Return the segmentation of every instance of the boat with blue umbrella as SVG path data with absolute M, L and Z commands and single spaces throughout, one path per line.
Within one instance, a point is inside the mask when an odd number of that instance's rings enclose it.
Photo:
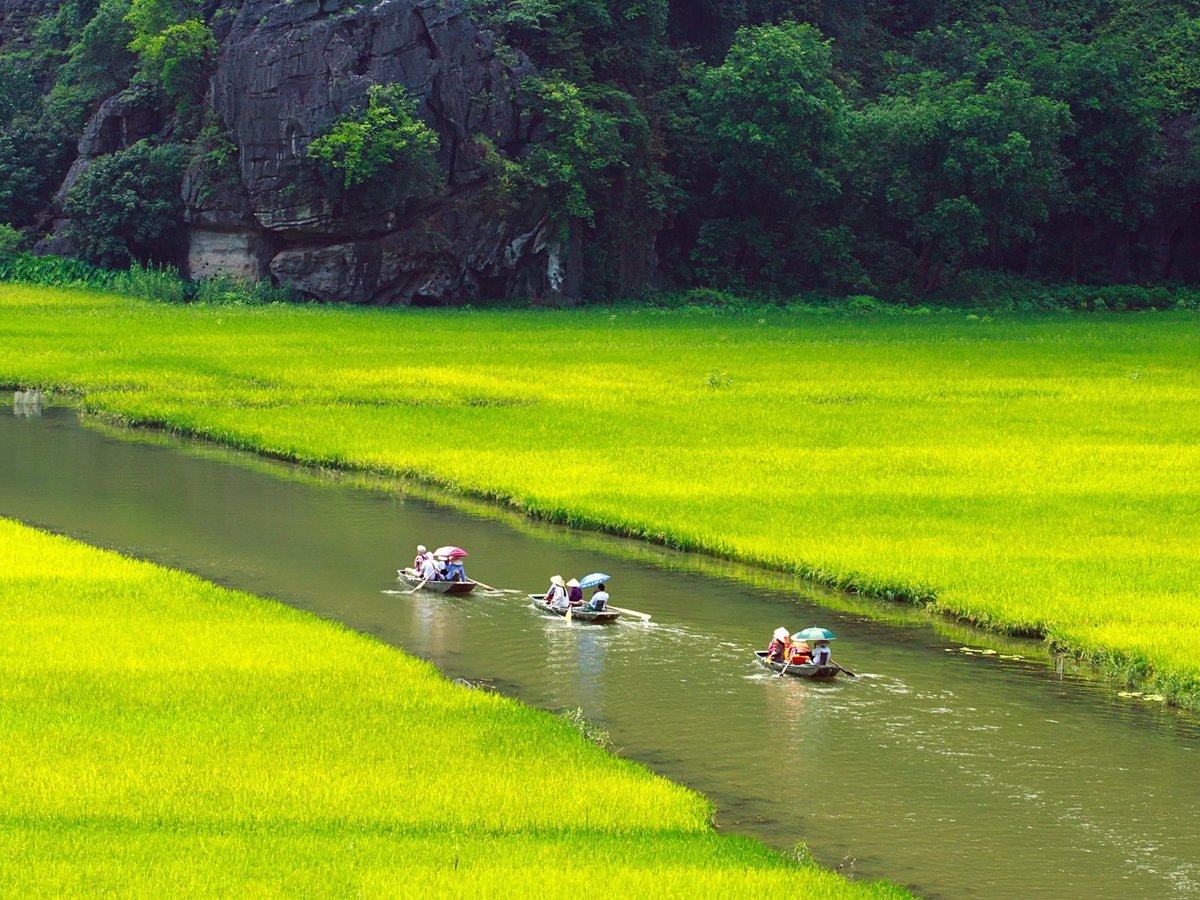
M 602 587 L 611 580 L 611 576 L 600 572 L 594 572 L 579 580 L 579 585 L 581 589 L 593 587 Z M 649 622 L 651 618 L 649 614 L 639 611 L 618 606 L 608 603 L 606 608 L 637 618 L 645 622 Z
M 621 612 L 615 609 L 594 610 L 578 606 L 560 610 L 546 603 L 543 595 L 537 594 L 528 594 L 532 607 L 543 614 L 558 616 L 572 622 L 588 624 L 610 624 L 620 620 Z

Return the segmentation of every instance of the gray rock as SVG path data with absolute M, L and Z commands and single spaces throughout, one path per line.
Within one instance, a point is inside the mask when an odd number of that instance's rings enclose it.
M 248 231 L 219 231 L 194 228 L 189 231 L 188 257 L 186 273 L 190 278 L 199 279 L 220 276 L 249 280 L 256 280 L 268 276 L 271 249 L 257 233 Z
M 51 14 L 59 4 L 59 0 L 0 0 L 0 43 L 7 51 L 31 46 L 33 42 L 33 26 L 42 18 Z
M 251 224 L 280 249 L 270 262 L 270 273 L 305 293 L 326 300 L 369 303 L 458 302 L 524 285 L 540 295 L 558 296 L 568 284 L 560 254 L 553 263 L 546 241 L 515 241 L 544 228 L 545 211 L 534 208 L 503 218 L 488 214 L 480 193 L 485 179 L 474 135 L 484 134 L 497 146 L 519 152 L 527 141 L 517 97 L 525 63 L 510 68 L 498 59 L 491 38 L 472 23 L 461 0 L 389 0 L 366 6 L 330 0 L 298 0 L 282 4 L 269 0 L 249 0 L 239 11 L 224 42 L 212 84 L 212 103 L 238 147 L 241 181 Z M 307 146 L 339 117 L 364 105 L 369 86 L 400 82 L 419 102 L 418 114 L 438 133 L 446 186 L 441 195 L 414 208 L 403 202 L 375 210 L 330 184 L 306 157 Z M 189 199 L 193 222 L 231 226 L 236 215 L 215 216 Z
M 237 150 L 236 173 L 217 175 L 193 164 L 182 181 L 188 254 L 178 263 L 193 275 L 271 275 L 318 299 L 358 303 L 465 302 L 480 296 L 522 295 L 553 300 L 568 296 L 580 286 L 578 246 L 549 241 L 545 204 L 534 201 L 500 214 L 489 196 L 478 134 L 513 159 L 528 151 L 532 135 L 521 105 L 520 80 L 531 69 L 523 57 L 510 64 L 498 58 L 491 37 L 470 20 L 463 0 L 385 0 L 369 5 L 337 0 L 248 0 L 238 8 L 225 4 L 213 21 L 220 48 L 208 100 Z M 418 114 L 438 133 L 445 186 L 439 195 L 418 202 L 397 190 L 395 202 L 387 192 L 346 194 L 306 158 L 307 146 L 341 116 L 364 106 L 370 85 L 400 83 L 419 101 Z M 61 200 L 93 160 L 155 133 L 168 139 L 172 123 L 162 121 L 160 100 L 132 90 L 105 101 L 87 125 L 77 159 L 57 194 L 52 235 L 37 247 L 42 252 L 70 251 L 70 231 Z

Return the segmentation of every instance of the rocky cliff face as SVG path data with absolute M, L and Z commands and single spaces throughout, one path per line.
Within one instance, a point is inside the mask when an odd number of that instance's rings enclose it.
M 349 0 L 251 0 L 215 19 L 220 51 L 208 101 L 237 149 L 236 175 L 190 170 L 182 185 L 187 208 L 188 254 L 181 264 L 194 277 L 228 274 L 243 277 L 272 276 L 322 300 L 385 304 L 467 302 L 481 295 L 556 299 L 570 297 L 578 288 L 578 250 L 558 239 L 543 205 L 531 200 L 516 210 L 490 211 L 480 134 L 514 159 L 539 138 L 520 104 L 520 84 L 529 67 L 526 61 L 502 62 L 489 35 L 474 26 L 461 0 L 384 0 L 369 6 Z M 419 101 L 418 114 L 438 133 L 445 186 L 439 195 L 415 205 L 400 202 L 388 206 L 340 191 L 305 155 L 308 144 L 340 116 L 364 106 L 370 85 L 400 83 Z M 97 155 L 119 149 L 163 125 L 148 121 L 145 110 L 120 96 L 103 104 L 87 128 L 76 163 L 60 196 Z M 65 236 L 42 243 L 44 251 L 69 251 Z M 70 234 L 60 218 L 55 234 Z
M 562 251 L 552 239 L 545 212 L 530 207 L 504 218 L 486 214 L 476 195 L 487 186 L 474 134 L 486 135 L 496 145 L 518 155 L 531 138 L 518 101 L 524 66 L 501 63 L 490 37 L 471 22 L 460 0 L 386 0 L 368 7 L 348 0 L 249 0 L 239 10 L 221 41 L 220 61 L 212 83 L 211 103 L 238 148 L 239 185 L 190 185 L 189 207 L 192 231 L 189 267 L 195 274 L 224 270 L 268 274 L 322 299 L 379 303 L 456 302 L 485 293 L 558 295 L 568 283 L 554 272 Z M 415 209 L 375 207 L 343 198 L 304 157 L 308 144 L 340 116 L 363 104 L 370 84 L 401 83 L 419 101 L 422 118 L 438 132 L 446 185 L 441 195 Z
M 51 12 L 58 4 L 58 0 L 0 0 L 0 44 L 12 46 L 27 46 L 30 42 L 31 32 L 30 23 Z

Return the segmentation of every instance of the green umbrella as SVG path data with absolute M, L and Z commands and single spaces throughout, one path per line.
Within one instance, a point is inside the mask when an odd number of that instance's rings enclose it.
M 809 627 L 798 632 L 792 635 L 793 640 L 811 641 L 830 640 L 835 639 L 835 635 L 827 629 L 816 627 Z

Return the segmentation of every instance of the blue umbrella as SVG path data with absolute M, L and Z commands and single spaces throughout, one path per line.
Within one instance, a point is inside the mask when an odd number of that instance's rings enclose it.
M 812 641 L 827 640 L 831 640 L 835 639 L 835 635 L 827 629 L 816 627 L 809 627 L 798 632 L 792 635 L 792 640 Z
M 579 584 L 580 588 L 589 588 L 606 582 L 611 579 L 609 575 L 597 572 L 580 579 Z

